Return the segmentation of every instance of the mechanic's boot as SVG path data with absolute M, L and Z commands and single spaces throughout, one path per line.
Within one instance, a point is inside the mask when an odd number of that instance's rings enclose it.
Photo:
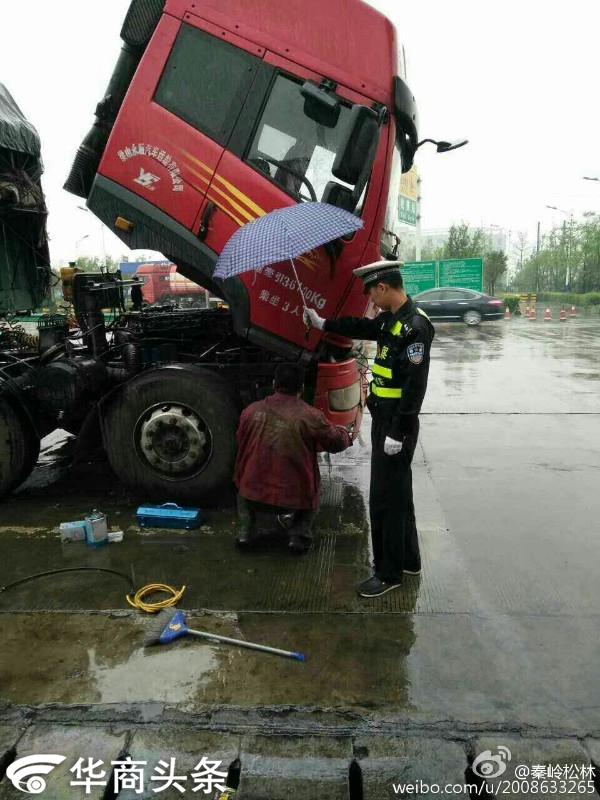
M 256 537 L 256 513 L 248 501 L 238 494 L 237 500 L 238 516 L 237 527 L 238 525 L 238 532 L 235 541 L 236 546 L 242 549 L 247 549 L 251 547 Z
M 306 552 L 310 549 L 312 542 L 311 540 L 305 537 L 297 535 L 291 535 L 289 541 L 288 546 L 291 551 L 295 553 L 301 554 Z
M 255 538 L 251 530 L 248 526 L 240 526 L 235 541 L 236 546 L 242 549 L 247 549 L 251 547 L 254 542 Z

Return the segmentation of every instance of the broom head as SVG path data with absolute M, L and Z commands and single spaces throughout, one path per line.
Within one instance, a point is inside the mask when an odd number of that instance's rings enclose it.
M 188 629 L 185 623 L 185 616 L 183 612 L 175 608 L 171 607 L 161 610 L 151 622 L 147 630 L 144 642 L 144 646 L 169 643 L 182 636 L 188 634 Z

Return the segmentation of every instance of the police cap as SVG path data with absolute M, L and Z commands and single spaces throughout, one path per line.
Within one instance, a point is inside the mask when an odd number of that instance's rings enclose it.
M 353 274 L 362 280 L 365 288 L 363 292 L 367 295 L 370 285 L 382 281 L 392 276 L 401 276 L 400 268 L 404 265 L 404 262 L 398 260 L 394 261 L 382 260 L 353 270 Z

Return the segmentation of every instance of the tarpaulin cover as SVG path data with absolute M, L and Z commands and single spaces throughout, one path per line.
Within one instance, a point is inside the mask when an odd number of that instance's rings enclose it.
M 40 180 L 43 170 L 40 139 L 35 129 L 25 118 L 8 90 L 0 83 L 0 314 L 34 308 L 42 303 L 48 291 L 50 276 L 49 252 L 46 228 L 47 210 Z
M 4 85 L 0 83 L 0 148 L 3 148 L 34 156 L 39 158 L 41 151 L 40 139 L 36 130 L 27 120 L 22 113 L 11 95 Z

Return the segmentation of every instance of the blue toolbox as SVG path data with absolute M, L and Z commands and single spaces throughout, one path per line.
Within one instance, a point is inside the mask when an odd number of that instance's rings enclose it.
M 136 514 L 137 523 L 143 528 L 150 527 L 184 529 L 188 530 L 198 528 L 202 523 L 202 513 L 200 509 L 196 508 L 185 508 L 180 506 L 175 503 L 166 503 L 162 505 L 150 505 L 138 507 Z

